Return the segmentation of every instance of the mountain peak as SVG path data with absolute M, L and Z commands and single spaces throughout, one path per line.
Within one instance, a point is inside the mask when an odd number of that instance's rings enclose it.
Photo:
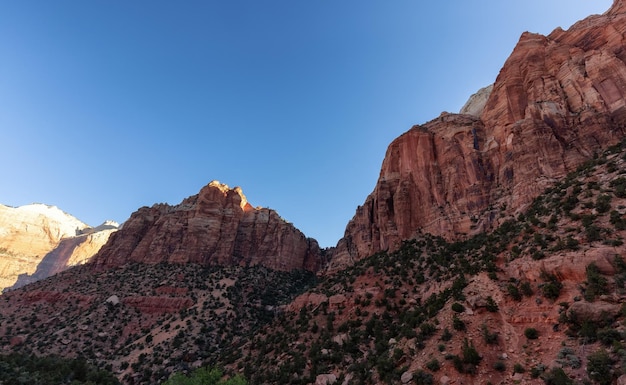
M 217 181 L 212 181 L 197 194 L 186 199 L 176 206 L 162 204 L 141 208 L 133 214 L 94 258 L 95 267 L 119 266 L 131 262 L 154 263 L 164 262 L 175 263 L 193 263 L 213 265 L 262 265 L 280 270 L 304 269 L 314 271 L 320 268 L 322 262 L 319 246 L 314 240 L 307 239 L 300 231 L 280 217 L 273 209 L 252 207 L 239 187 L 231 188 Z

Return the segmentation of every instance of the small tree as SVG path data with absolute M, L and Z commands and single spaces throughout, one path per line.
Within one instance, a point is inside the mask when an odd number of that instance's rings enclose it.
M 609 355 L 604 349 L 601 349 L 588 356 L 587 372 L 590 379 L 601 385 L 610 385 L 613 380 L 614 374 L 612 369 L 613 361 Z

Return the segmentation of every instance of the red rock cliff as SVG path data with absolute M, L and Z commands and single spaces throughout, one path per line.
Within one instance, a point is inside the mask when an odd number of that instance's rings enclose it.
M 162 204 L 141 208 L 132 215 L 94 258 L 94 265 L 98 268 L 120 265 L 129 262 L 156 263 L 162 262 L 231 265 L 262 265 L 279 270 L 305 269 L 316 272 L 321 265 L 321 253 L 316 241 L 306 237 L 291 224 L 282 219 L 275 211 L 265 208 L 253 208 L 247 201 L 240 188 L 231 189 L 215 180 L 202 189 L 199 194 L 188 198 L 176 206 Z
M 443 236 L 450 239 L 460 238 L 496 226 L 502 208 L 507 215 L 520 211 L 554 179 L 562 177 L 596 152 L 621 140 L 624 136 L 626 121 L 626 1 L 618 0 L 605 14 L 592 16 L 573 25 L 567 32 L 557 28 L 548 37 L 525 32 L 503 67 L 479 116 L 444 114 L 431 122 L 413 128 L 392 142 L 387 151 L 377 184 L 362 206 L 358 207 L 334 253 L 332 269 L 382 250 L 396 248 L 402 240 L 411 238 L 421 231 Z

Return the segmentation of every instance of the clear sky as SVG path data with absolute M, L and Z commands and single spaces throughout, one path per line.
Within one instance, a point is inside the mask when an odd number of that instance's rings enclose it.
M 55 205 L 94 227 L 108 218 L 123 223 L 137 208 L 163 202 L 176 204 L 214 179 L 234 187 L 240 185 L 252 205 L 270 207 L 323 246 L 334 246 L 357 208 L 373 190 L 388 143 L 412 126 L 431 120 L 444 111 L 457 112 L 472 93 L 493 81 L 524 30 L 547 34 L 558 26 L 565 28 L 588 15 L 606 12 L 612 0 L 441 1 L 399 0 L 264 0 L 138 1 L 82 0 L 0 1 L 0 204 L 18 206 L 35 202 Z

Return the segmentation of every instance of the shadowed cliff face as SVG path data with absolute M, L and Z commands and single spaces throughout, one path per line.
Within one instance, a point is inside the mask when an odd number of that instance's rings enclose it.
M 321 253 L 316 241 L 306 237 L 291 224 L 282 219 L 275 211 L 265 208 L 254 208 L 248 203 L 240 188 L 231 189 L 218 182 L 212 182 L 201 190 L 199 194 L 186 199 L 177 206 L 162 204 L 139 208 L 94 258 L 94 265 L 99 268 L 122 265 L 128 262 L 157 263 L 194 263 L 220 265 L 261 265 L 279 270 L 288 271 L 295 269 L 318 270 L 321 265 Z
M 416 126 L 392 142 L 387 151 L 376 187 L 346 227 L 345 235 L 339 242 L 333 256 L 331 270 L 345 265 L 381 250 L 397 248 L 402 240 L 411 238 L 422 231 L 452 239 L 458 239 L 495 227 L 501 217 L 519 212 L 554 180 L 563 176 L 601 149 L 616 143 L 623 137 L 626 121 L 626 47 L 622 41 L 626 30 L 626 4 L 619 0 L 605 14 L 592 16 L 575 24 L 567 31 L 558 29 L 547 36 L 524 33 L 498 76 L 483 110 L 474 116 L 443 113 L 439 118 L 420 126 Z

